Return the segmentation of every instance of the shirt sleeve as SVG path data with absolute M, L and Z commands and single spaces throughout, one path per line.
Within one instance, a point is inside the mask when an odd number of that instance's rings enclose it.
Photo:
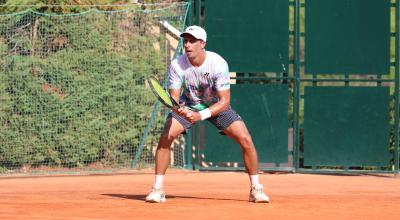
M 169 69 L 169 73 L 168 88 L 171 89 L 180 89 L 182 85 L 182 78 L 177 72 L 174 66 L 171 64 Z
M 228 64 L 224 61 L 219 65 L 218 70 L 216 76 L 216 82 L 215 86 L 217 91 L 220 91 L 230 89 L 230 80 Z

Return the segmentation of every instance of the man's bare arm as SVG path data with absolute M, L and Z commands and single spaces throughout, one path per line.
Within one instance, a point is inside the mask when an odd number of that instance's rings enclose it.
M 208 112 L 207 113 L 208 117 L 206 118 L 211 117 L 217 115 L 222 112 L 228 109 L 230 105 L 230 90 L 229 89 L 225 90 L 216 92 L 219 99 L 219 101 L 211 106 L 207 109 L 201 111 L 210 111 Z M 203 116 L 202 116 L 201 112 L 193 112 L 187 109 L 182 109 L 182 107 L 178 113 L 183 116 L 189 121 L 193 123 L 203 120 Z

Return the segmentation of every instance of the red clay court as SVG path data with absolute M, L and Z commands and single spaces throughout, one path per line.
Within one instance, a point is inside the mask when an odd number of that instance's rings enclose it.
M 167 196 L 167 202 L 162 204 L 144 203 L 144 198 L 149 192 L 154 177 L 152 171 L 145 171 L 111 175 L 64 176 L 50 177 L 0 177 L 0 219 L 27 220 L 57 220 L 154 219 L 273 219 L 363 219 L 400 219 L 400 178 L 389 175 L 328 175 L 306 174 L 261 174 L 260 177 L 272 202 L 268 204 L 255 204 L 247 202 L 249 183 L 247 174 L 240 172 L 199 172 L 175 170 L 170 170 L 166 176 L 165 189 Z

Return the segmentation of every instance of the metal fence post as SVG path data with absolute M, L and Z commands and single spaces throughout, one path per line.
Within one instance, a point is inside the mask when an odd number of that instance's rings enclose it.
M 293 158 L 295 171 L 299 168 L 299 158 L 300 144 L 299 117 L 300 91 L 300 0 L 295 0 L 294 17 L 294 74 L 294 107 L 293 105 L 294 111 L 294 146 L 293 151 L 294 153 Z
M 399 60 L 400 32 L 400 23 L 399 25 L 400 21 L 399 22 L 400 16 L 400 0 L 396 0 L 396 14 L 395 19 L 396 25 L 395 32 L 396 30 L 395 49 L 395 102 L 395 128 L 394 133 L 395 137 L 394 144 L 394 172 L 396 176 L 399 174 L 399 85 L 400 69 L 399 64 L 400 66 Z

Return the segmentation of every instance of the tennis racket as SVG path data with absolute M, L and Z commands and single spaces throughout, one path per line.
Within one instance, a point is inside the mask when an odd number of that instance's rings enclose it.
M 147 81 L 153 93 L 161 103 L 162 103 L 167 107 L 171 109 L 176 110 L 180 108 L 180 105 L 171 97 L 170 96 L 161 85 L 158 80 L 154 77 L 152 77 L 152 76 L 148 78 Z

